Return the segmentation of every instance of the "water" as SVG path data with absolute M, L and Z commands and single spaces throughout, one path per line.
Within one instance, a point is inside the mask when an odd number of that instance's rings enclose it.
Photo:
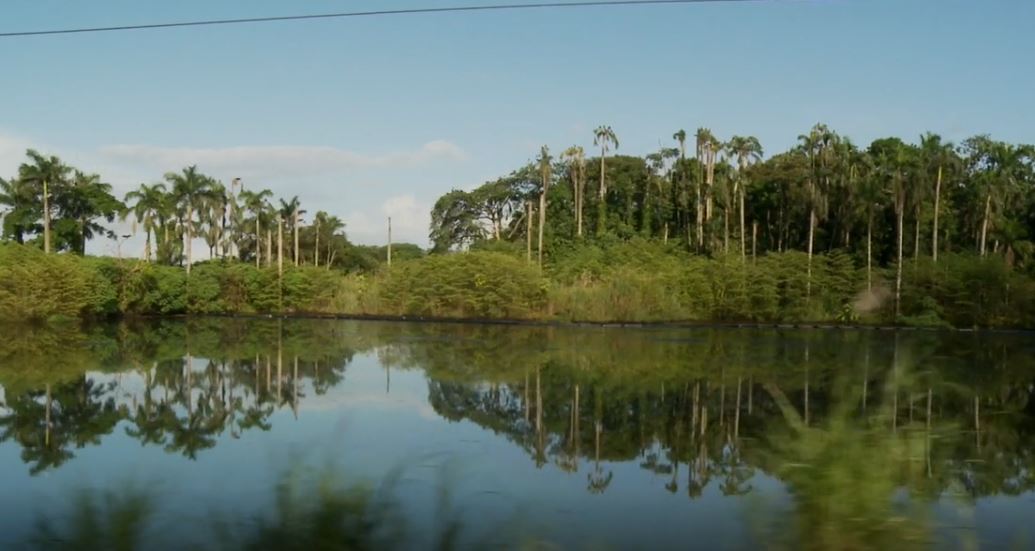
M 3 328 L 0 344 L 0 547 L 115 547 L 124 542 L 157 549 L 312 548 L 345 542 L 342 548 L 494 547 L 540 543 L 567 548 L 1033 548 L 1035 541 L 1035 339 L 1032 334 L 812 330 L 560 328 L 301 320 L 297 321 L 202 319 L 58 329 Z

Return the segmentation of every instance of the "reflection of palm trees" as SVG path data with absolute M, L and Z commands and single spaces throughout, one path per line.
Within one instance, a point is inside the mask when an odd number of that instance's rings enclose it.
M 613 472 L 609 470 L 605 476 L 603 470 L 600 464 L 600 457 L 601 439 L 603 428 L 601 421 L 598 419 L 595 423 L 595 451 L 594 468 L 592 472 L 587 475 L 588 484 L 587 489 L 594 494 L 600 494 L 604 492 L 610 484 L 613 478 Z

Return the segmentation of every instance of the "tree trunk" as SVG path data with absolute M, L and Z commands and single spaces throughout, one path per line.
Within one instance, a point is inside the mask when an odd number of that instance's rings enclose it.
M 814 241 L 815 218 L 816 219 L 814 207 L 810 207 L 809 216 L 808 246 L 807 277 L 807 291 L 806 295 L 807 301 L 811 299 L 812 275 L 812 264 Z
M 740 229 L 742 260 L 746 260 L 746 236 L 745 213 L 745 193 L 744 186 L 742 183 L 739 196 L 739 207 Z
M 895 318 L 896 324 L 901 313 L 901 294 L 902 274 L 903 252 L 903 245 L 904 205 L 898 208 L 897 227 L 897 237 L 898 235 L 897 252 L 896 283 L 895 294 Z
M 283 311 L 283 220 L 278 216 L 277 222 L 278 230 L 278 252 L 277 256 L 278 268 L 278 306 L 280 311 Z M 279 398 L 279 391 L 280 387 L 279 382 L 279 362 L 278 365 L 278 400 Z
M 919 203 L 916 208 L 915 215 L 915 231 L 914 254 L 914 259 L 913 257 L 914 264 L 918 261 L 920 244 L 920 227 L 921 209 Z
M 704 212 L 702 192 L 703 180 L 696 185 L 696 211 L 697 241 L 698 251 L 703 250 L 703 235 L 703 222 Z
M 724 254 L 728 254 L 729 250 L 729 208 L 725 206 L 723 207 L 724 215 L 724 233 L 723 237 L 724 241 Z
M 932 243 L 932 258 L 934 263 L 937 263 L 938 257 L 938 243 L 940 196 L 940 190 L 942 182 L 943 172 L 942 166 L 939 165 L 937 174 L 934 204 Z
M 544 182 L 543 186 L 544 186 L 540 194 L 539 201 L 538 226 L 538 263 L 541 269 L 543 262 L 543 245 L 546 210 L 546 183 Z
M 753 221 L 752 228 L 752 256 L 753 262 L 757 257 L 757 241 L 758 225 L 757 221 Z
M 580 169 L 576 167 L 576 172 L 573 179 L 574 180 L 575 196 L 575 207 L 576 211 L 575 215 L 576 221 L 576 237 L 581 238 L 583 234 L 582 228 L 583 220 L 582 209 L 583 211 L 583 190 L 582 175 L 579 173 Z
M 873 219 L 872 214 L 868 217 L 867 230 L 867 243 L 866 247 L 867 251 L 867 286 L 868 291 L 872 291 L 872 231 Z
M 293 214 L 293 219 L 292 223 L 294 243 L 294 266 L 299 267 L 299 215 L 297 207 Z
M 186 249 L 186 259 L 187 263 L 186 270 L 187 275 L 189 276 L 191 272 L 192 258 L 192 242 L 193 238 L 192 231 L 192 223 L 193 211 L 192 206 L 188 206 L 187 215 L 185 222 L 185 229 L 186 241 L 185 245 Z
M 526 221 L 526 262 L 531 264 L 532 238 L 532 228 L 531 224 L 532 212 L 532 205 L 531 201 L 526 201 L 526 211 L 525 215 Z
M 260 221 L 258 215 L 256 215 L 255 247 L 256 269 L 260 268 L 261 258 L 261 234 Z
M 320 233 L 319 220 L 316 218 L 315 223 L 314 240 L 315 238 L 314 247 L 314 266 L 318 268 L 319 266 L 319 260 L 320 250 L 319 243 Z M 390 244 L 390 232 L 389 228 L 389 244 Z M 389 246 L 389 259 L 390 257 L 390 245 Z M 390 229 L 390 217 L 389 219 L 389 227 Z
M 272 267 L 273 259 L 272 249 L 273 247 L 273 242 L 272 229 L 267 227 L 266 252 L 266 264 L 268 268 Z
M 44 251 L 49 254 L 51 250 L 50 212 L 49 203 L 49 187 L 48 183 L 45 179 L 43 182 L 43 195 L 44 239 Z
M 151 229 L 145 229 L 146 238 L 145 245 L 145 262 L 150 263 L 152 258 L 151 251 Z
M 989 193 L 986 197 L 986 201 L 980 236 L 980 255 L 985 257 L 986 253 L 987 232 L 989 224 L 989 220 L 991 213 L 991 194 Z

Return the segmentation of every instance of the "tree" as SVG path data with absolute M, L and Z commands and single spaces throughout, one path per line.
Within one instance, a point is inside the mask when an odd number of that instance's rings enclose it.
M 298 232 L 301 221 L 301 216 L 307 212 L 301 209 L 300 202 L 298 196 L 294 196 L 290 200 L 286 202 L 282 199 L 280 201 L 281 208 L 279 210 L 279 215 L 282 220 L 288 221 L 288 231 L 293 234 L 294 245 L 293 250 L 293 259 L 295 267 L 299 265 L 299 245 Z
M 744 137 L 740 136 L 733 136 L 726 145 L 727 152 L 737 159 L 737 174 L 735 179 L 734 194 L 739 203 L 740 234 L 742 259 L 746 259 L 745 200 L 748 168 L 752 163 L 760 160 L 763 152 L 759 140 L 753 136 Z
M 468 245 L 481 238 L 482 232 L 477 223 L 475 216 L 476 208 L 469 193 L 461 190 L 453 190 L 438 199 L 432 209 L 429 238 L 433 245 L 433 250 L 437 252 L 444 252 L 456 247 L 462 247 Z
M 944 174 L 947 169 L 955 169 L 958 165 L 958 158 L 953 143 L 943 142 L 941 136 L 929 132 L 921 136 L 921 150 L 924 157 L 925 173 L 929 177 L 931 172 L 935 172 L 933 223 L 932 230 L 932 259 L 935 264 L 938 260 L 939 218 L 941 207 L 940 201 Z
M 612 144 L 614 149 L 618 149 L 619 143 L 615 133 L 610 126 L 601 125 L 594 132 L 594 145 L 600 146 L 600 182 L 598 190 L 599 196 L 597 231 L 598 236 L 602 235 L 606 227 L 606 211 L 607 207 L 606 202 L 607 191 L 606 178 L 606 169 L 605 160 Z
M 23 163 L 19 168 L 19 180 L 31 187 L 34 197 L 39 197 L 37 202 L 42 205 L 43 233 L 43 247 L 45 252 L 49 253 L 52 249 L 52 206 L 51 199 L 55 191 L 60 190 L 68 184 L 68 176 L 72 172 L 72 168 L 66 165 L 56 156 L 46 156 L 30 148 L 27 153 L 31 163 Z
M 541 187 L 539 197 L 538 245 L 538 262 L 541 269 L 543 262 L 544 232 L 546 217 L 546 198 L 552 178 L 552 158 L 549 153 L 548 147 L 544 145 L 541 149 L 538 165 L 541 182 Z
M 163 210 L 165 205 L 164 197 L 166 193 L 166 187 L 161 182 L 150 185 L 141 183 L 138 189 L 126 193 L 125 200 L 127 204 L 132 202 L 125 214 L 132 213 L 137 223 L 145 230 L 145 260 L 150 263 L 152 259 L 152 243 L 151 238 L 153 233 L 157 237 L 157 231 L 160 221 L 164 219 L 165 214 Z
M 260 191 L 243 190 L 240 194 L 244 209 L 249 210 L 254 218 L 255 227 L 254 240 L 255 262 L 258 269 L 261 265 L 261 251 L 262 223 L 267 213 L 270 209 L 269 199 L 272 197 L 272 192 L 266 188 Z
M 806 180 L 806 199 L 808 203 L 808 240 L 807 251 L 808 255 L 807 276 L 807 298 L 811 298 L 812 278 L 812 263 L 814 250 L 815 232 L 818 219 L 825 216 L 827 208 L 827 191 L 829 187 L 829 175 L 827 171 L 831 148 L 837 138 L 824 124 L 816 124 L 808 134 L 799 136 L 800 145 L 801 149 L 808 160 L 809 170 Z
M 572 146 L 565 150 L 561 156 L 561 160 L 567 163 L 569 177 L 572 183 L 574 196 L 574 203 L 576 227 L 576 237 L 581 238 L 583 234 L 583 210 L 586 169 L 585 157 L 583 148 L 579 146 Z
M 720 144 L 708 128 L 699 128 L 696 133 L 696 153 L 699 164 L 700 176 L 697 188 L 697 212 L 698 244 L 699 250 L 703 250 L 705 244 L 704 239 L 704 226 L 710 222 L 712 210 L 712 199 L 716 158 Z
M 895 315 L 897 320 L 901 313 L 902 265 L 903 257 L 904 215 L 913 199 L 911 192 L 916 186 L 911 186 L 911 181 L 915 176 L 916 155 L 914 150 L 897 138 L 885 138 L 873 142 L 870 147 L 870 153 L 874 158 L 875 167 L 885 184 L 886 191 L 891 197 L 896 219 L 897 256 L 895 296 Z
M 171 194 L 181 218 L 181 224 L 186 252 L 186 271 L 189 276 L 191 272 L 192 258 L 192 242 L 195 230 L 195 213 L 203 208 L 204 202 L 209 196 L 213 181 L 208 177 L 199 172 L 195 164 L 185 168 L 179 173 L 169 173 L 165 175 L 165 179 L 171 186 Z

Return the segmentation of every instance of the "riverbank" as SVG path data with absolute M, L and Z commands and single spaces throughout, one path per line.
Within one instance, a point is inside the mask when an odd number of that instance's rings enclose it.
M 1035 279 L 1006 267 L 1000 259 L 948 254 L 936 265 L 924 258 L 905 266 L 898 317 L 886 267 L 866 273 L 850 255 L 836 253 L 815 256 L 810 264 L 802 252 L 773 253 L 749 261 L 736 256 L 705 257 L 631 243 L 593 254 L 564 258 L 541 269 L 516 255 L 488 251 L 427 256 L 368 273 L 346 274 L 312 266 L 286 267 L 282 270 L 226 260 L 195 264 L 189 277 L 181 267 L 157 265 L 135 260 L 45 254 L 31 247 L 8 244 L 0 246 L 0 318 L 7 321 L 189 315 L 299 315 L 361 319 L 622 325 L 708 325 L 778 327 L 826 327 L 1035 328 Z

